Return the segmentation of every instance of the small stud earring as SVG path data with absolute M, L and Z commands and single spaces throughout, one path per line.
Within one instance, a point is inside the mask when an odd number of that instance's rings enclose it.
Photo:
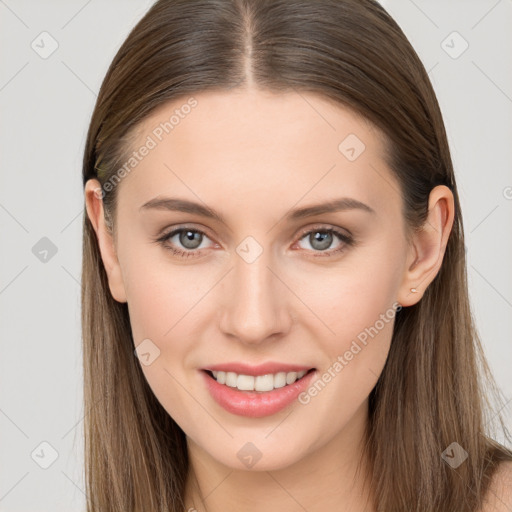
M 413 293 L 416 293 L 417 291 L 417 289 L 416 288 L 412 288 L 409 290 Z

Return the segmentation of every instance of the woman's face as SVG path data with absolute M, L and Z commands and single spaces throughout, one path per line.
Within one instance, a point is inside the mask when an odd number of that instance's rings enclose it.
M 367 397 L 377 381 L 388 354 L 397 304 L 410 292 L 404 275 L 413 258 L 406 243 L 399 185 L 384 162 L 384 147 L 378 131 L 358 116 L 315 95 L 232 91 L 203 93 L 162 107 L 142 124 L 131 150 L 135 151 L 118 186 L 116 256 L 109 268 L 109 285 L 116 300 L 127 301 L 134 340 L 142 370 L 157 399 L 196 446 L 217 461 L 233 468 L 267 470 L 287 467 L 342 437 L 347 445 L 356 441 L 366 420 Z M 283 384 L 292 369 L 316 369 L 289 387 Z M 216 383 L 205 369 L 232 370 L 227 384 Z M 231 386 L 250 387 L 255 384 L 261 390 L 277 386 L 273 391 L 243 391 Z M 324 205 L 342 200 L 338 208 L 322 212 Z M 274 377 L 253 378 L 267 372 Z M 272 367 L 255 368 L 270 362 Z

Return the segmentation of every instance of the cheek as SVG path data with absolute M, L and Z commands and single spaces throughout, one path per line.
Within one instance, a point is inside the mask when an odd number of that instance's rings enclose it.
M 381 258 L 361 260 L 356 264 L 342 263 L 338 268 L 332 267 L 321 272 L 300 272 L 300 280 L 296 281 L 299 292 L 299 296 L 308 307 L 309 312 L 305 310 L 306 316 L 312 319 L 308 322 L 312 328 L 314 321 L 318 325 L 317 330 L 323 325 L 324 339 L 329 339 L 329 332 L 335 344 L 357 337 L 359 333 L 372 326 L 387 312 L 393 309 L 400 281 L 400 269 L 397 265 L 387 263 L 393 259 L 388 260 Z M 383 327 L 379 321 L 379 327 Z
M 148 384 L 159 401 L 173 419 L 186 431 L 191 429 L 195 420 L 205 422 L 201 412 L 191 407 L 191 400 L 189 392 L 189 355 L 194 346 L 194 314 L 201 298 L 207 293 L 212 281 L 211 276 L 196 267 L 174 265 L 168 261 L 158 261 L 164 259 L 151 254 L 145 259 L 132 253 L 130 260 L 125 262 L 128 276 L 127 296 L 130 321 L 135 346 L 148 346 L 150 354 L 159 354 L 147 365 L 141 363 L 141 368 Z M 152 343 L 145 342 L 148 338 Z
M 174 264 L 163 255 L 153 248 L 145 254 L 136 255 L 133 251 L 125 261 L 126 289 L 130 319 L 135 344 L 146 338 L 155 338 L 167 342 L 172 342 L 176 332 L 180 331 L 181 324 L 187 324 L 193 316 L 193 309 L 202 296 L 207 292 L 207 287 L 212 278 L 197 266 L 182 266 Z
M 337 380 L 331 390 L 352 390 L 345 398 L 351 397 L 357 402 L 371 391 L 383 368 L 389 351 L 398 304 L 396 299 L 401 277 L 400 257 L 390 244 L 378 248 L 352 260 L 346 260 L 337 268 L 331 268 L 325 272 L 309 273 L 301 272 L 302 277 L 299 284 L 300 296 L 308 306 L 304 311 L 303 324 L 309 331 L 311 339 L 315 339 L 325 355 L 324 368 L 331 373 L 325 376 L 325 382 Z

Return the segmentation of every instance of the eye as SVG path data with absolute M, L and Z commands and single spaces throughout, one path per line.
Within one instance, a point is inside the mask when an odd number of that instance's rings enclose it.
M 321 226 L 302 233 L 299 242 L 305 239 L 310 245 L 314 253 L 321 253 L 319 254 L 314 254 L 314 256 L 331 256 L 334 254 L 340 253 L 348 247 L 354 245 L 354 239 L 350 236 L 334 228 L 330 227 Z M 331 250 L 327 250 L 332 244 L 336 237 L 341 241 L 337 247 Z
M 170 251 L 175 255 L 186 258 L 198 256 L 202 250 L 201 245 L 203 238 L 208 236 L 203 231 L 196 229 L 181 227 L 163 235 L 155 240 L 155 242 L 160 243 L 165 248 Z M 185 250 L 181 250 L 179 246 L 184 247 Z M 173 237 L 177 240 L 172 241 Z
M 312 249 L 308 249 L 314 253 L 314 256 L 331 256 L 334 254 L 340 253 L 348 247 L 354 245 L 355 241 L 352 237 L 332 227 L 321 226 L 301 233 L 298 243 L 306 238 Z M 181 227 L 173 230 L 153 240 L 158 243 L 178 257 L 187 258 L 199 256 L 205 247 L 201 247 L 202 243 L 207 236 L 203 231 L 193 228 Z M 335 249 L 327 250 L 332 244 L 336 237 L 341 241 Z

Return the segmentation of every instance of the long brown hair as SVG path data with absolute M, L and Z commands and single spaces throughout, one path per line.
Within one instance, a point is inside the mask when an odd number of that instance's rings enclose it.
M 114 177 L 130 146 L 135 127 L 161 104 L 208 90 L 226 90 L 247 85 L 275 92 L 315 92 L 365 117 L 382 131 L 388 144 L 387 162 L 402 186 L 404 217 L 410 230 L 420 227 L 426 219 L 430 190 L 441 183 L 449 187 L 454 194 L 455 218 L 440 271 L 416 305 L 402 309 L 396 316 L 391 348 L 383 371 L 369 398 L 369 418 L 366 449 L 371 465 L 371 484 L 379 510 L 388 512 L 475 511 L 481 506 L 491 478 L 501 460 L 512 460 L 512 453 L 493 439 L 486 424 L 491 390 L 497 396 L 470 310 L 462 216 L 449 148 L 440 109 L 425 68 L 398 25 L 375 0 L 157 0 L 131 32 L 116 55 L 104 79 L 90 123 L 83 162 L 83 182 L 95 177 L 102 184 L 106 220 L 114 231 L 117 187 L 104 187 Z M 92 223 L 84 214 L 82 320 L 83 333 L 86 479 L 88 512 L 112 511 L 183 512 L 188 462 L 185 434 L 157 401 L 144 377 L 135 353 L 127 306 L 112 299 Z M 454 441 L 468 453 L 468 459 L 456 469 L 449 466 L 440 456 Z

